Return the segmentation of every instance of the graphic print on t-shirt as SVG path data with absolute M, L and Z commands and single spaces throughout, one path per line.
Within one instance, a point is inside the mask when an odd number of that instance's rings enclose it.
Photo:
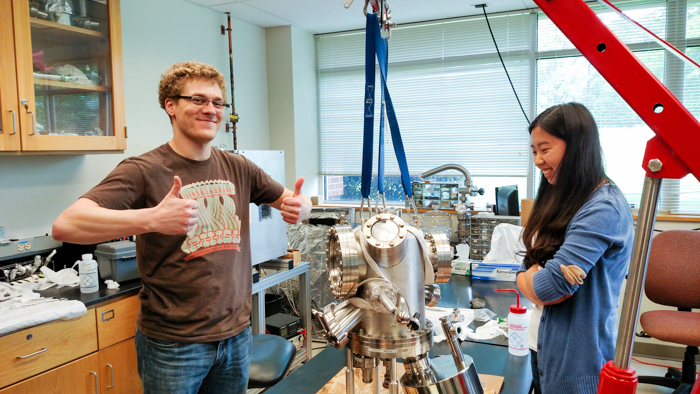
M 180 195 L 183 199 L 193 199 L 199 203 L 199 213 L 198 222 L 188 234 L 181 247 L 184 252 L 188 254 L 184 259 L 186 261 L 202 255 L 225 249 L 234 249 L 240 252 L 240 231 L 241 221 L 236 214 L 236 204 L 231 196 L 235 195 L 235 186 L 228 180 L 209 180 L 190 184 L 182 187 Z

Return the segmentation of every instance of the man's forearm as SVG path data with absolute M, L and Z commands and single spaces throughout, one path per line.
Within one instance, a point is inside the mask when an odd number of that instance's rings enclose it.
M 113 239 L 149 232 L 149 215 L 151 208 L 135 210 L 114 210 L 103 208 L 93 201 L 86 199 L 80 199 L 60 215 L 53 224 L 52 235 L 55 240 L 79 244 L 91 244 L 103 242 Z

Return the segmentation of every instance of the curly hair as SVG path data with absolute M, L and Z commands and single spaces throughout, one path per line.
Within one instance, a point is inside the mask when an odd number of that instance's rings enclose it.
M 176 63 L 169 68 L 161 76 L 158 90 L 159 94 L 159 101 L 161 108 L 165 109 L 165 100 L 168 98 L 173 98 L 181 94 L 183 88 L 185 83 L 193 79 L 200 79 L 209 80 L 217 83 L 221 90 L 223 100 L 226 101 L 226 94 L 224 77 L 217 69 L 210 65 L 194 61 Z

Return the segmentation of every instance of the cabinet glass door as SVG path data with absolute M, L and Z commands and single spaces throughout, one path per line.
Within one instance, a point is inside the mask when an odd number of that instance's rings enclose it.
M 121 67 L 121 32 L 118 0 L 13 0 L 13 7 L 15 27 L 19 92 L 19 105 L 22 112 L 22 150 L 61 150 L 68 151 L 105 150 L 125 150 L 125 132 L 123 123 L 123 81 Z
M 113 132 L 110 116 L 113 112 L 111 108 L 109 18 L 106 1 L 84 0 L 47 0 L 34 2 L 30 9 L 32 59 L 36 114 L 36 135 L 112 136 Z

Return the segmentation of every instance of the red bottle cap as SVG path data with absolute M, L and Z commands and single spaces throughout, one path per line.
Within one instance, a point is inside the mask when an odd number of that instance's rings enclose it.
M 510 311 L 511 313 L 520 314 L 525 314 L 527 310 L 525 306 L 520 305 L 519 298 L 519 294 L 517 290 L 511 289 L 497 289 L 494 291 L 510 291 L 516 293 L 517 305 L 511 305 L 510 307 Z

